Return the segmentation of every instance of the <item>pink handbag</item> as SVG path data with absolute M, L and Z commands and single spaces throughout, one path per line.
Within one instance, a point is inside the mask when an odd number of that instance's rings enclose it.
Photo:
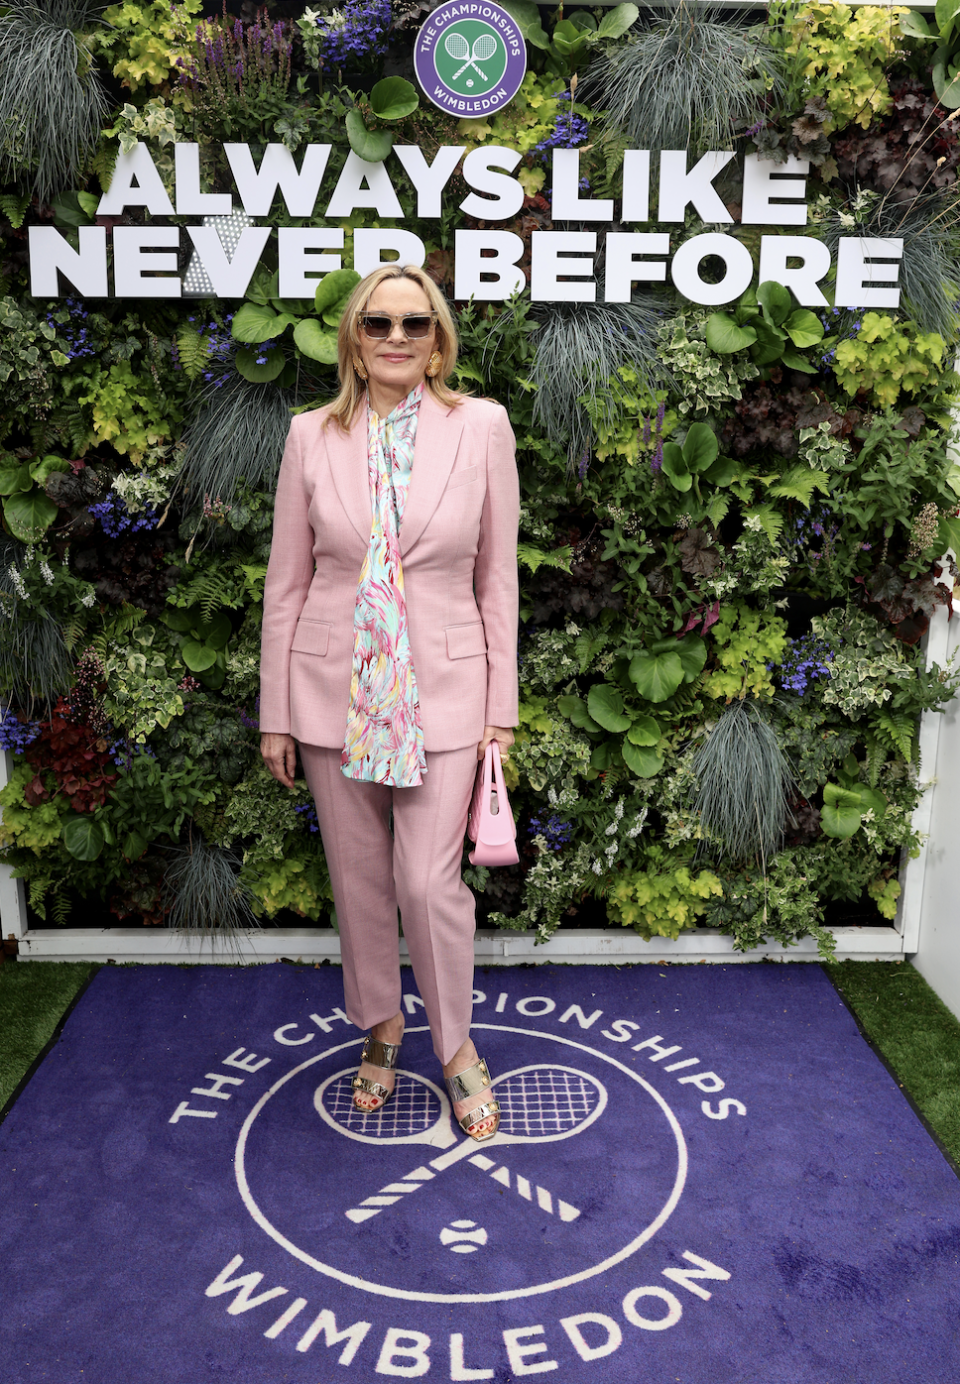
M 477 847 L 469 854 L 470 863 L 482 866 L 502 866 L 518 863 L 519 858 L 516 846 L 516 829 L 503 778 L 499 746 L 493 740 L 487 747 L 482 764 L 478 768 L 468 819 L 467 834 Z

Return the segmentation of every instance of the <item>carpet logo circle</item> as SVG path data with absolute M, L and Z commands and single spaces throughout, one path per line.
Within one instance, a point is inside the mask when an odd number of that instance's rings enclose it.
M 235 1157 L 238 1189 L 252 1221 L 289 1254 L 327 1277 L 373 1295 L 436 1303 L 492 1302 L 541 1296 L 589 1279 L 630 1257 L 665 1224 L 681 1197 L 687 1170 L 686 1145 L 679 1122 L 661 1093 L 611 1054 L 565 1036 L 507 1025 L 474 1025 L 496 1077 L 493 1088 L 503 1110 L 497 1139 L 481 1145 L 462 1137 L 446 1093 L 412 1066 L 399 1069 L 393 1097 L 379 1114 L 362 1112 L 353 1107 L 351 1086 L 360 1039 L 330 1045 L 277 1078 L 250 1110 L 239 1135 Z M 277 1192 L 287 1170 L 312 1165 L 319 1171 L 308 1200 L 295 1206 Z M 404 1037 L 404 1054 L 416 1045 L 425 1066 L 432 1060 L 425 1028 L 411 1028 Z M 447 1247 L 470 1231 L 471 1245 L 456 1270 Z M 400 1236 L 406 1248 L 401 1257 L 377 1252 Z M 598 1179 L 595 1171 L 613 1160 L 623 1176 Z M 536 1059 L 514 1068 L 505 1065 L 517 1050 Z M 630 1176 L 639 1161 L 644 1175 Z

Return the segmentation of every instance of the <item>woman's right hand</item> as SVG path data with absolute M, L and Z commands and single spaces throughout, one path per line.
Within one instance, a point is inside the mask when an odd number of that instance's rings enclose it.
M 294 778 L 296 763 L 296 745 L 292 734 L 264 733 L 261 736 L 260 751 L 265 764 L 272 776 L 289 789 L 295 788 Z

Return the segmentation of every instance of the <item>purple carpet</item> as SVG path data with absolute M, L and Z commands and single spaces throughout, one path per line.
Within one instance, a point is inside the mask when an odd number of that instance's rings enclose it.
M 408 1021 L 397 1094 L 380 1117 L 356 1115 L 348 1094 L 362 1036 L 343 1019 L 339 970 L 278 965 L 258 968 L 102 968 L 65 1024 L 62 1034 L 0 1126 L 0 1376 L 3 1384 L 227 1384 L 330 1384 L 390 1377 L 504 1383 L 543 1373 L 557 1384 L 952 1384 L 960 1378 L 960 1182 L 856 1026 L 824 972 L 815 965 L 521 968 L 477 972 L 474 1038 L 494 1073 L 504 1114 L 498 1140 L 478 1148 L 456 1135 L 410 972 L 404 972 Z

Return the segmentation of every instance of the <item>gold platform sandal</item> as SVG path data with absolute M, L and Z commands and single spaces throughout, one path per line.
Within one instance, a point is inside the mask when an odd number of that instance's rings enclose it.
M 380 1083 L 365 1077 L 361 1077 L 359 1073 L 353 1078 L 352 1087 L 354 1094 L 353 1102 L 356 1109 L 366 1114 L 372 1114 L 382 1110 L 392 1092 Z M 361 1054 L 361 1062 L 368 1061 L 373 1065 L 384 1070 L 395 1070 L 401 1044 L 383 1043 L 368 1035 L 365 1040 Z M 369 1107 L 358 1103 L 356 1093 L 362 1092 L 377 1099 L 379 1104 Z
M 495 1135 L 499 1126 L 500 1104 L 495 1098 L 488 1102 L 482 1103 L 459 1119 L 458 1123 L 465 1134 L 476 1143 L 489 1142 Z M 485 1061 L 480 1058 L 477 1063 L 460 1073 L 444 1079 L 452 1102 L 465 1100 L 478 1095 L 493 1084 Z M 480 1134 L 470 1134 L 470 1127 L 491 1116 L 496 1116 L 496 1123 L 492 1129 Z

